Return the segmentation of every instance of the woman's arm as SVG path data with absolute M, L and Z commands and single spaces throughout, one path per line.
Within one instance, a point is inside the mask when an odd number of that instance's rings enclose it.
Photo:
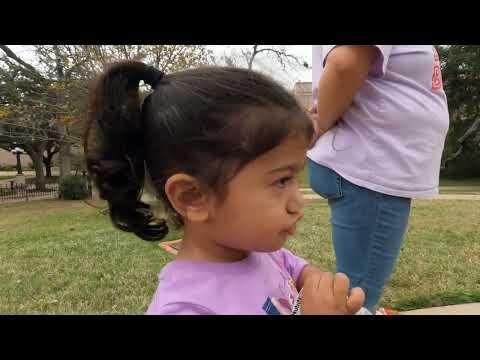
M 324 133 L 334 126 L 349 107 L 355 95 L 361 87 L 368 75 L 370 66 L 375 60 L 379 50 L 373 46 L 369 45 L 340 45 L 331 50 L 327 57 L 324 69 L 318 85 L 318 100 L 316 109 L 313 109 L 311 116 L 316 131 L 316 135 L 312 144 Z

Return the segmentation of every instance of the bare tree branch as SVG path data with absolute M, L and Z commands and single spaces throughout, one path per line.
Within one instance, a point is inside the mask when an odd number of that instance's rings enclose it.
M 467 138 L 476 133 L 480 128 L 480 118 L 477 118 L 464 134 L 457 140 L 459 147 L 457 151 L 444 160 L 442 167 L 442 168 L 446 168 L 447 163 L 459 157 L 462 153 L 464 148 L 464 144 Z
M 462 143 L 469 137 L 473 134 L 477 132 L 480 128 L 480 118 L 477 118 L 465 133 L 458 140 L 459 143 Z
M 86 58 L 84 59 L 70 68 L 65 74 L 65 76 L 66 78 L 70 78 L 73 72 L 74 72 L 85 64 L 88 60 L 88 58 Z
M 36 78 L 42 80 L 40 81 L 45 81 L 44 77 L 31 65 L 27 63 L 17 56 L 8 46 L 4 45 L 0 45 L 0 49 L 2 49 L 8 57 L 14 60 L 18 63 L 22 65 L 24 70 L 31 75 L 32 75 Z
M 245 58 L 249 69 L 252 69 L 254 60 L 258 54 L 265 53 L 269 52 L 275 54 L 277 60 L 284 69 L 286 65 L 285 61 L 290 62 L 294 62 L 299 65 L 305 66 L 305 62 L 303 63 L 294 55 L 290 54 L 283 48 L 278 49 L 270 47 L 263 48 L 259 48 L 260 45 L 253 45 L 252 51 L 245 50 L 241 50 L 242 54 Z

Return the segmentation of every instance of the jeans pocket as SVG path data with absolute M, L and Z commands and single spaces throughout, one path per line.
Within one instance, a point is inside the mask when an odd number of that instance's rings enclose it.
M 315 192 L 325 199 L 329 200 L 339 198 L 343 196 L 342 185 L 342 177 L 336 173 L 336 172 L 329 168 L 318 164 L 309 159 L 308 162 L 308 168 L 310 184 L 313 191 Z

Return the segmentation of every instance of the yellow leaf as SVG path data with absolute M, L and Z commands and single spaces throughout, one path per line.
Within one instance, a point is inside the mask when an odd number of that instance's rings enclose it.
M 68 124 L 68 123 L 72 122 L 75 118 L 73 116 L 69 115 L 64 115 L 66 116 L 61 116 L 58 120 L 62 123 Z
M 0 119 L 3 118 L 7 117 L 9 115 L 9 111 L 1 109 L 0 110 Z

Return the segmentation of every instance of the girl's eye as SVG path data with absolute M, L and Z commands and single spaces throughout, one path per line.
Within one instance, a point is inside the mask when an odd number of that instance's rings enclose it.
M 289 183 L 290 182 L 295 178 L 291 176 L 285 176 L 287 177 L 283 177 L 275 182 L 275 186 L 277 186 L 281 188 L 285 188 Z

